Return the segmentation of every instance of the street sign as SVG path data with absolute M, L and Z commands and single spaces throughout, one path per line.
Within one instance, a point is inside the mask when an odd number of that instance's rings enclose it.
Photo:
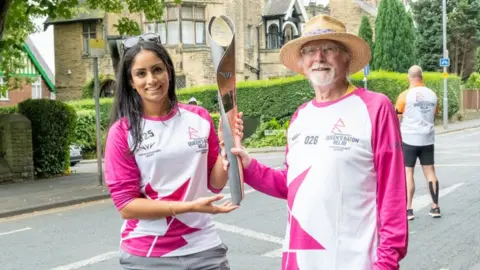
M 100 39 L 89 39 L 89 47 L 90 51 L 89 53 L 91 58 L 100 58 L 104 56 L 105 54 L 105 44 L 104 40 Z
M 447 72 L 443 72 L 442 74 L 442 78 L 446 79 L 447 77 L 448 79 L 448 73 Z
M 446 67 L 450 66 L 450 59 L 448 58 L 441 58 L 440 61 L 440 66 L 442 67 Z
M 370 71 L 370 68 L 368 63 L 366 67 L 365 65 L 363 72 L 364 70 L 364 75 L 365 77 L 369 75 Z

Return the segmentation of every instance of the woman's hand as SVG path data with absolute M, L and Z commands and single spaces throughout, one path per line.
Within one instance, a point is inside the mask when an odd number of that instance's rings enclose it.
M 222 199 L 223 199 L 224 195 L 220 194 L 218 194 L 213 196 L 200 198 L 192 202 L 193 203 L 192 208 L 192 212 L 208 213 L 213 214 L 224 213 L 228 213 L 238 208 L 239 206 L 231 204 L 233 203 L 229 201 L 227 201 L 220 205 L 214 205 L 213 203 Z

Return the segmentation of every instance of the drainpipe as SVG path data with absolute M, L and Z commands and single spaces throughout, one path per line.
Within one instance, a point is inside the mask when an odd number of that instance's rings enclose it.
M 260 56 L 260 26 L 264 23 L 262 22 L 256 26 L 257 34 L 257 71 L 257 80 L 260 80 L 261 65 Z

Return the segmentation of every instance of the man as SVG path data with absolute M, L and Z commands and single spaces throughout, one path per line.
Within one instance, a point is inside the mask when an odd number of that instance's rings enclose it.
M 243 165 L 245 182 L 256 190 L 287 201 L 288 219 L 282 264 L 282 269 L 313 269 L 320 270 L 351 269 L 362 270 L 399 269 L 399 262 L 407 253 L 408 233 L 406 211 L 406 184 L 399 123 L 392 104 L 386 96 L 353 86 L 348 80 L 349 75 L 360 70 L 369 63 L 371 56 L 369 45 L 362 39 L 346 32 L 343 23 L 329 16 L 320 15 L 313 18 L 306 23 L 302 36 L 284 45 L 280 51 L 280 57 L 284 65 L 292 70 L 305 75 L 309 80 L 315 93 L 314 99 L 300 106 L 291 119 L 287 135 L 286 168 L 282 170 L 270 168 L 253 158 L 242 148 L 233 148 L 231 152 L 240 157 Z M 223 162 L 226 168 L 228 163 L 224 156 Z
M 435 93 L 430 89 L 424 86 L 423 81 L 422 69 L 415 65 L 410 68 L 408 72 L 409 88 L 400 94 L 396 102 L 396 109 L 401 122 L 401 128 L 407 184 L 407 214 L 408 220 L 413 220 L 414 216 L 412 204 L 415 189 L 414 176 L 414 168 L 418 157 L 428 183 L 428 187 L 432 198 L 432 207 L 428 214 L 435 218 L 442 217 L 438 203 L 439 188 L 434 166 L 434 144 L 435 136 L 434 121 L 439 109 L 438 99 Z

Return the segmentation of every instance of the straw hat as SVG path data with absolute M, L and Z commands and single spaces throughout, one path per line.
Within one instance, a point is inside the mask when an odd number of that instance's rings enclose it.
M 312 18 L 306 23 L 301 37 L 290 41 L 281 48 L 280 53 L 280 59 L 284 65 L 295 72 L 303 74 L 303 68 L 299 64 L 301 59 L 301 55 L 300 51 L 303 45 L 310 41 L 317 40 L 330 40 L 338 42 L 344 45 L 347 49 L 350 55 L 350 63 L 349 70 L 350 74 L 356 73 L 365 67 L 369 62 L 371 58 L 371 51 L 368 43 L 361 38 L 353 34 L 346 32 L 346 28 L 344 24 L 335 18 L 325 15 L 319 15 Z

